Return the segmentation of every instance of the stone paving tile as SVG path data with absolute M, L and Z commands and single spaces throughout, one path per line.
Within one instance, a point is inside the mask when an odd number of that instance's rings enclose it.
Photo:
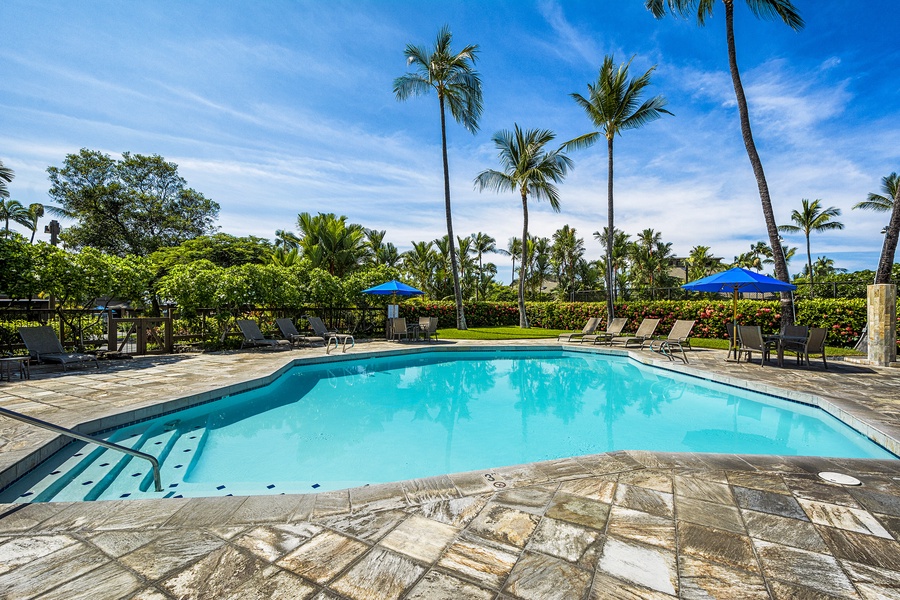
M 135 574 L 118 564 L 111 562 L 90 571 L 79 577 L 49 591 L 40 593 L 41 600 L 94 600 L 106 598 L 126 598 L 142 587 L 143 583 Z
M 118 561 L 149 579 L 154 580 L 162 578 L 182 568 L 186 565 L 222 547 L 224 543 L 222 539 L 203 531 L 197 530 L 181 530 L 176 532 L 172 531 L 167 535 L 161 536 L 151 543 L 140 547 L 136 550 L 121 557 Z
M 294 525 L 288 525 L 260 526 L 233 540 L 234 544 L 247 550 L 265 561 L 272 562 L 295 549 L 301 544 L 308 540 L 321 531 L 321 527 L 308 523 L 302 523 Z
M 433 520 L 455 527 L 465 527 L 480 512 L 490 499 L 490 495 L 476 495 L 465 497 L 428 503 L 412 508 L 410 512 L 421 515 Z
M 140 547 L 152 542 L 167 533 L 153 530 L 149 531 L 137 530 L 139 531 L 109 531 L 86 535 L 85 538 L 106 554 L 115 558 L 120 557 L 133 551 Z
M 828 552 L 827 546 L 816 528 L 812 523 L 754 511 L 745 511 L 744 516 L 747 531 L 751 537 L 766 541 L 775 542 L 815 552 Z
M 228 596 L 234 593 L 247 582 L 253 579 L 255 574 L 265 568 L 265 564 L 256 558 L 227 546 L 207 555 L 197 563 L 162 582 L 161 586 L 169 593 L 182 600 L 190 600 L 202 598 L 219 598 Z
M 458 529 L 442 523 L 416 515 L 412 515 L 401 523 L 382 539 L 379 545 L 423 563 L 430 564 L 437 560 L 443 551 L 458 534 Z
M 757 572 L 750 572 L 711 562 L 691 556 L 679 555 L 680 591 L 680 597 L 686 599 L 729 598 L 764 599 L 769 597 L 764 580 Z
M 228 522 L 230 518 L 247 499 L 244 497 L 209 497 L 205 498 L 197 498 L 186 504 L 165 522 L 164 527 L 168 528 L 191 527 L 206 527 Z
M 447 549 L 437 564 L 439 568 L 456 573 L 463 578 L 470 580 L 484 587 L 497 590 L 503 584 L 518 558 L 518 554 L 487 545 L 477 538 L 463 538 L 456 541 Z
M 445 475 L 443 476 L 419 479 L 403 482 L 401 485 L 409 501 L 416 504 L 440 500 L 445 500 L 460 497 L 460 494 L 452 480 Z
M 594 577 L 588 600 L 670 600 L 676 597 L 643 587 L 597 572 Z
M 349 514 L 351 511 L 350 496 L 347 490 L 342 491 L 326 492 L 315 495 L 315 502 L 312 511 L 313 517 L 320 518 L 335 515 Z
M 495 494 L 492 500 L 494 503 L 502 505 L 526 512 L 538 515 L 543 514 L 554 494 L 556 490 L 556 486 L 533 486 L 531 487 L 514 489 L 501 491 Z
M 626 484 L 637 487 L 646 488 L 665 493 L 673 494 L 673 479 L 670 472 L 661 470 L 656 470 L 644 469 L 626 472 L 619 475 L 618 482 L 621 484 Z
M 608 504 L 612 503 L 618 476 L 613 474 L 612 476 L 592 477 L 576 480 L 565 481 L 559 486 L 559 491 L 573 495 L 587 498 Z
M 706 527 L 685 522 L 681 522 L 678 526 L 677 534 L 678 546 L 681 553 L 690 555 L 703 559 L 728 565 L 746 571 L 755 571 L 757 565 L 750 538 L 727 531 Z
M 288 522 L 297 510 L 304 496 L 294 495 L 267 495 L 265 496 L 255 496 L 247 497 L 229 518 L 227 523 L 238 524 L 270 523 L 277 522 L 284 523 Z
M 27 564 L 51 554 L 63 548 L 77 543 L 76 539 L 67 535 L 46 535 L 42 536 L 35 536 L 8 538 L 0 543 L 0 576 L 22 565 Z
M 735 506 L 721 504 L 680 496 L 676 494 L 675 499 L 676 516 L 678 520 L 685 521 L 744 534 L 745 528 L 740 513 Z
M 849 598 L 861 598 L 857 594 L 849 595 L 837 595 L 826 593 L 821 590 L 770 579 L 771 598 L 775 600 L 839 600 Z
M 856 489 L 850 490 L 850 493 L 867 509 L 873 512 L 896 516 L 900 516 L 900 496 L 896 491 L 897 484 L 895 483 L 895 490 L 893 493 L 878 492 L 867 489 Z
M 169 600 L 170 597 L 158 590 L 153 588 L 146 588 L 132 596 L 130 600 Z
M 801 499 L 800 504 L 813 523 L 876 536 L 889 539 L 893 539 L 891 535 L 878 521 L 874 516 L 864 510 L 833 504 L 809 501 Z
M 584 597 L 591 583 L 591 572 L 582 569 L 556 558 L 542 554 L 526 552 L 514 567 L 504 587 L 504 592 L 523 600 L 565 600 Z
M 268 566 L 256 572 L 248 579 L 231 593 L 220 597 L 215 600 L 306 600 L 314 596 L 318 588 L 298 577 L 276 567 Z
M 632 510 L 621 506 L 613 506 L 609 515 L 607 533 L 612 536 L 622 539 L 627 539 L 665 548 L 672 551 L 676 551 L 675 532 L 675 522 L 671 519 L 657 516 L 644 512 Z
M 100 551 L 82 544 L 72 544 L 64 547 L 38 560 L 33 561 L 0 575 L 0 598 L 32 598 L 78 577 L 110 562 Z
M 815 589 L 823 593 L 847 597 L 856 597 L 855 591 L 851 583 L 844 574 L 833 556 L 813 552 L 760 540 L 753 541 L 766 576 L 796 585 Z
M 470 524 L 466 530 L 485 539 L 490 540 L 516 548 L 523 548 L 527 542 L 529 537 L 537 526 L 539 518 L 532 514 L 498 505 L 489 503 Z
M 734 499 L 727 484 L 704 480 L 696 477 L 676 476 L 674 479 L 676 497 L 681 496 L 726 505 L 730 505 L 734 504 Z
M 667 518 L 672 518 L 674 514 L 673 494 L 625 484 L 620 482 L 617 486 L 614 503 L 621 506 Z
M 472 584 L 452 576 L 436 571 L 429 571 L 407 595 L 405 600 L 490 600 L 496 596 L 494 592 L 480 588 Z
M 799 499 L 838 504 L 855 508 L 864 508 L 843 486 L 827 483 L 815 476 L 803 475 L 785 475 L 784 480 L 793 495 Z
M 542 520 L 533 535 L 527 549 L 533 552 L 538 552 L 560 558 L 572 563 L 578 563 L 584 556 L 586 551 L 600 540 L 600 533 L 596 531 L 547 517 Z
M 368 547 L 363 543 L 331 531 L 326 530 L 318 534 L 287 555 L 280 559 L 276 564 L 281 567 L 319 584 L 324 584 L 332 579 L 347 566 L 367 551 Z
M 870 591 L 878 590 L 893 590 L 893 595 L 900 595 L 900 571 L 895 571 L 855 562 L 844 560 L 840 562 L 845 571 L 850 577 L 858 589 L 865 585 Z M 875 594 L 862 592 L 864 597 L 868 597 Z M 891 596 L 885 591 L 885 595 Z
M 789 494 L 790 490 L 781 476 L 772 474 L 762 473 L 755 471 L 751 472 L 741 471 L 732 471 L 727 473 L 728 483 L 733 486 L 738 486 L 781 494 Z
M 345 574 L 330 585 L 331 589 L 354 600 L 391 600 L 400 598 L 419 578 L 426 570 L 407 558 L 376 547 Z
M 633 586 L 643 586 L 664 594 L 678 595 L 678 578 L 675 553 L 666 550 L 609 537 L 604 545 L 597 569 L 598 573 L 624 580 Z
M 734 486 L 733 490 L 739 506 L 746 510 L 753 510 L 801 520 L 809 520 L 802 508 L 793 496 L 749 488 Z
M 573 523 L 600 530 L 605 528 L 609 513 L 610 505 L 579 496 L 558 492 L 554 497 L 546 512 L 545 516 Z
M 373 544 L 378 541 L 406 517 L 405 513 L 398 511 L 384 511 L 371 513 L 362 513 L 354 515 L 340 515 L 317 520 L 318 523 L 345 534 Z
M 900 542 L 828 527 L 821 526 L 817 528 L 834 556 L 840 559 L 863 563 L 887 569 L 900 571 Z

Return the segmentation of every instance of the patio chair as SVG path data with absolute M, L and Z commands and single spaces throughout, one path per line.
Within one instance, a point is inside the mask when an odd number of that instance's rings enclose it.
M 650 342 L 650 350 L 656 352 L 660 352 L 667 356 L 671 361 L 673 356 L 672 350 L 681 350 L 681 358 L 686 365 L 688 363 L 684 348 L 692 349 L 690 343 L 690 334 L 696 321 L 692 320 L 676 320 L 668 336 L 664 338 Z M 658 342 L 659 344 L 658 349 L 653 345 Z
M 770 355 L 770 347 L 777 347 L 777 341 L 766 341 L 763 337 L 760 326 L 750 326 L 738 325 L 738 333 L 739 345 L 736 352 L 738 362 L 740 362 L 741 355 L 746 351 L 748 363 L 751 359 L 753 351 L 761 353 L 761 360 L 760 367 L 764 366 Z
M 595 344 L 605 342 L 618 335 L 622 332 L 627 322 L 627 318 L 614 318 L 609 324 L 606 331 L 602 332 L 583 335 L 580 339 L 580 343 L 587 341 Z
M 407 324 L 406 319 L 401 317 L 402 318 L 394 318 L 390 319 L 391 323 L 391 339 L 396 338 L 399 343 L 401 337 L 405 337 L 408 341 L 413 331 L 419 326 L 414 327 Z
M 65 372 L 69 363 L 94 362 L 96 368 L 100 368 L 96 356 L 66 351 L 52 328 L 48 326 L 38 326 L 34 327 L 18 327 L 18 332 L 31 356 L 40 363 L 49 362 L 62 364 Z
M 824 368 L 827 369 L 827 362 L 825 354 L 825 342 L 827 335 L 827 329 L 823 328 L 811 328 L 806 339 L 797 341 L 789 340 L 785 342 L 785 348 L 793 350 L 797 352 L 797 356 L 798 364 L 802 364 L 804 360 L 807 366 L 810 366 L 809 354 L 821 354 L 823 362 Z
M 601 319 L 597 317 L 589 318 L 581 332 L 562 333 L 558 335 L 558 341 L 573 341 L 589 334 L 593 334 L 596 329 L 599 325 Z
M 304 335 L 299 332 L 291 319 L 287 318 L 278 318 L 276 323 L 283 337 L 290 341 L 291 345 L 296 347 L 303 346 L 311 347 L 315 344 L 320 343 L 324 345 L 325 341 L 322 337 Z
M 634 336 L 617 336 L 610 339 L 608 343 L 611 345 L 615 343 L 622 343 L 626 348 L 632 345 L 636 345 L 643 349 L 645 343 L 652 341 L 656 329 L 661 319 L 654 319 L 644 318 L 640 324 Z
M 256 322 L 251 320 L 237 320 L 236 322 L 242 334 L 243 338 L 241 345 L 241 349 L 248 347 L 286 347 L 291 350 L 292 346 L 290 341 L 283 339 L 269 339 L 264 336 Z
M 426 340 L 438 339 L 437 333 L 438 321 L 438 317 L 419 317 L 419 324 L 420 330 L 424 335 Z
M 325 340 L 326 346 L 326 354 L 330 353 L 331 343 L 333 340 L 336 350 L 340 342 L 342 346 L 342 352 L 346 352 L 348 340 L 351 344 L 351 348 L 355 346 L 355 340 L 352 334 L 339 333 L 335 331 L 329 331 L 320 317 L 307 316 L 307 319 L 315 334 Z

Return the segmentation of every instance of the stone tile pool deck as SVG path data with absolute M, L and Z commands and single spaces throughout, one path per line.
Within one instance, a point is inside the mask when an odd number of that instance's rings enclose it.
M 900 461 L 660 453 L 625 451 L 317 494 L 19 505 L 0 505 L 0 598 L 203 598 L 428 599 L 783 598 L 900 598 Z M 100 370 L 47 371 L 26 382 L 0 383 L 0 406 L 69 426 L 92 421 L 94 430 L 111 422 L 110 415 L 126 412 L 131 421 L 144 415 L 149 407 L 270 375 L 295 358 L 323 356 L 322 349 L 287 352 L 260 351 L 147 358 L 104 364 Z M 689 353 L 691 364 L 672 369 L 750 382 L 757 388 L 820 396 L 847 420 L 860 419 L 882 433 L 900 440 L 900 371 L 837 363 L 801 368 L 726 363 L 721 351 L 697 350 Z M 55 436 L 0 417 L 0 472 L 20 463 Z M 864 485 L 854 488 L 825 483 L 815 475 L 821 470 L 854 474 Z M 398 343 L 360 343 L 346 355 L 398 348 Z

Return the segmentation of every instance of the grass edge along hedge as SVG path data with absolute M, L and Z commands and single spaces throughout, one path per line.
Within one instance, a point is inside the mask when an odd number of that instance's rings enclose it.
M 657 333 L 665 335 L 677 319 L 697 320 L 691 335 L 700 338 L 727 338 L 725 323 L 732 321 L 733 305 L 731 300 L 723 299 L 702 300 L 622 301 L 615 305 L 616 316 L 628 318 L 626 332 L 633 332 L 643 318 L 660 318 Z M 812 327 L 824 327 L 828 330 L 827 345 L 840 347 L 852 347 L 861 335 L 867 319 L 865 299 L 807 299 L 796 301 L 796 324 Z M 589 317 L 602 317 L 601 329 L 606 327 L 606 308 L 604 303 L 527 302 L 526 310 L 531 326 L 551 329 L 580 330 Z M 519 321 L 518 308 L 515 303 L 489 302 L 465 303 L 466 324 L 472 327 L 517 326 Z M 778 333 L 781 318 L 779 301 L 739 300 L 737 310 L 738 322 L 743 325 L 760 325 L 764 333 Z M 453 301 L 425 301 L 416 299 L 402 303 L 400 307 L 401 316 L 412 318 L 423 316 L 439 317 L 439 327 L 456 327 L 456 307 Z

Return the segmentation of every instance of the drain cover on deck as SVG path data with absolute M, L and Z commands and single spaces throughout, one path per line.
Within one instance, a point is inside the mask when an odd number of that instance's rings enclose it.
M 833 483 L 848 486 L 861 486 L 862 482 L 856 478 L 845 474 L 834 472 L 821 472 L 817 475 L 824 480 Z

